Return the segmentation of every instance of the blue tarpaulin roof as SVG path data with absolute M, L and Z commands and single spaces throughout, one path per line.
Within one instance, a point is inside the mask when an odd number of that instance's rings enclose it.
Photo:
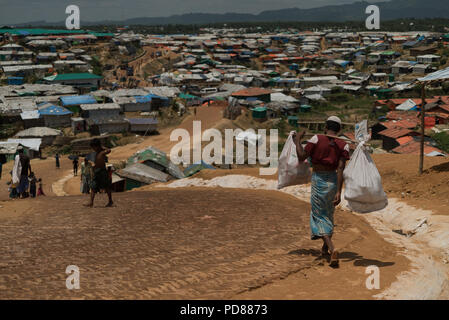
M 39 110 L 37 111 L 42 115 L 65 115 L 72 114 L 74 113 L 70 111 L 65 108 L 59 106 L 53 105 L 49 103 L 43 103 L 39 105 L 38 106 Z
M 445 68 L 447 69 L 440 70 L 433 73 L 427 75 L 427 76 L 420 78 L 416 79 L 421 82 L 422 82 L 438 80 L 445 80 L 449 79 L 449 68 Z
M 403 43 L 403 47 L 412 47 L 416 45 L 421 41 L 418 40 L 412 40 L 414 41 L 410 41 Z
M 96 104 L 97 102 L 95 98 L 93 96 L 89 95 L 81 95 L 79 96 L 65 96 L 60 98 L 63 106 L 69 106 L 85 104 Z
M 134 96 L 134 99 L 135 97 L 137 103 L 144 103 L 151 102 L 152 98 L 153 97 L 146 95 L 148 96 Z

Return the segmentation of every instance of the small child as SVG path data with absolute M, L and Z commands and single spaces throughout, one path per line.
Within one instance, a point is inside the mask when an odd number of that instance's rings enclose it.
M 29 179 L 30 185 L 30 196 L 33 198 L 37 197 L 36 196 L 36 182 L 37 182 L 36 178 L 34 174 L 34 172 L 31 172 Z
M 9 192 L 9 197 L 12 199 L 16 199 L 18 197 L 17 188 L 16 190 L 16 185 L 14 184 L 13 183 L 11 178 L 11 181 L 7 183 L 9 186 L 8 190 Z
M 38 179 L 39 187 L 37 192 L 37 196 L 45 196 L 44 192 L 43 191 L 43 186 L 42 179 L 40 178 Z

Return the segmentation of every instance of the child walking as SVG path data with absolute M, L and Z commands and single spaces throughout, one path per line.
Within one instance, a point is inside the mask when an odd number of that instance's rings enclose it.
M 43 189 L 43 185 L 42 180 L 41 178 L 38 179 L 39 187 L 37 192 L 37 196 L 45 196 Z
M 37 197 L 36 196 L 36 185 L 37 181 L 34 172 L 31 172 L 29 179 L 30 185 L 30 196 L 33 198 Z

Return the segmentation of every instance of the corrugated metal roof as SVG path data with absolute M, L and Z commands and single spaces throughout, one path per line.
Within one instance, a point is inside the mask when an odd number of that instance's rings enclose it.
M 393 152 L 401 154 L 419 154 L 420 152 L 420 142 L 418 141 L 413 140 L 408 143 L 399 146 L 392 150 Z M 428 155 L 436 152 L 445 154 L 440 150 L 434 147 L 429 145 L 426 143 L 424 146 L 424 155 Z
M 246 96 L 250 97 L 253 96 L 257 96 L 271 94 L 272 92 L 273 91 L 261 88 L 247 88 L 249 89 L 245 89 L 232 93 L 232 96 Z
M 411 136 L 403 136 L 405 137 L 398 138 L 396 141 L 401 145 L 403 145 L 408 143 L 414 140 L 413 139 Z
M 409 130 L 405 128 L 396 127 L 390 128 L 389 128 L 378 133 L 381 135 L 395 139 L 405 136 L 413 132 L 412 130 Z
M 158 124 L 158 120 L 155 118 L 129 118 L 126 120 L 128 120 L 130 124 L 140 124 L 147 125 L 154 124 Z
M 80 106 L 81 110 L 85 111 L 98 110 L 121 110 L 120 106 L 116 103 L 105 103 L 103 104 L 81 104 Z
M 102 79 L 102 77 L 95 74 L 89 73 L 67 73 L 65 74 L 60 74 L 49 76 L 44 78 L 44 80 L 49 81 L 56 81 L 75 80 L 96 79 Z M 73 61 L 70 62 L 73 63 Z

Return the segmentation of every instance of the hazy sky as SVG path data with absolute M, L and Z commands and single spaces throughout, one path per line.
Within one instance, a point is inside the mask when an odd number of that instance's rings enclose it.
M 79 5 L 81 14 L 81 25 L 83 20 L 88 21 L 115 20 L 137 17 L 157 17 L 194 12 L 211 13 L 224 13 L 228 12 L 247 13 L 258 13 L 262 11 L 296 7 L 301 8 L 309 8 L 332 4 L 342 4 L 355 2 L 358 0 L 0 0 L 0 25 L 46 20 L 52 22 L 66 20 L 65 8 L 70 4 Z M 373 0 L 375 2 L 386 1 L 388 0 Z

